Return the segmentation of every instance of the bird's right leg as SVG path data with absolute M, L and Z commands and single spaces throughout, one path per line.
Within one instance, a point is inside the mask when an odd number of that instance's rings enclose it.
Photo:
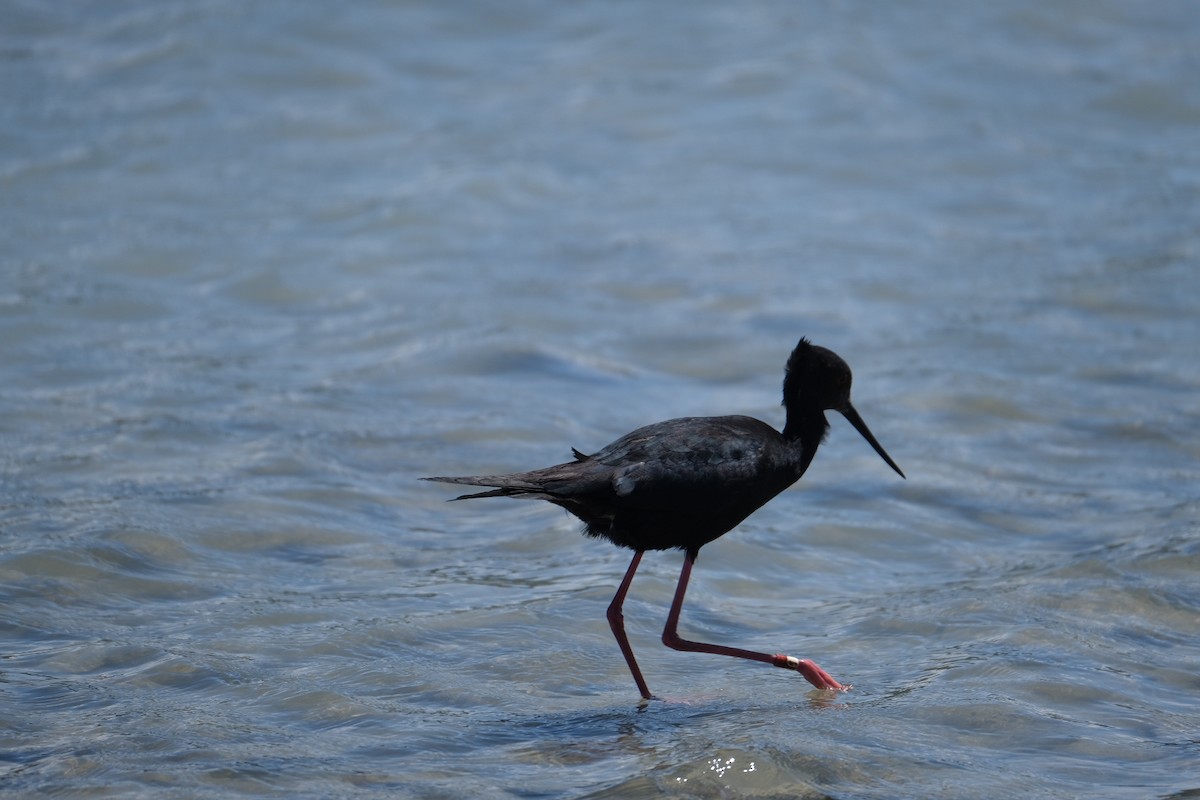
M 852 687 L 841 684 L 811 660 L 797 658 L 781 654 L 774 655 L 725 646 L 685 640 L 677 634 L 677 627 L 695 556 L 690 552 L 685 554 L 678 584 L 662 637 L 663 643 L 670 648 L 683 651 L 702 652 L 748 659 L 799 672 L 814 686 L 819 689 L 846 690 Z
M 643 698 L 649 700 L 652 696 L 638 666 L 624 629 L 624 620 L 622 610 L 623 603 L 644 551 L 636 550 L 625 575 L 607 611 L 608 622 Z

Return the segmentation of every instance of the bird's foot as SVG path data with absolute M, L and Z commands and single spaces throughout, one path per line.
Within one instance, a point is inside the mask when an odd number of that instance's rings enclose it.
M 780 654 L 774 656 L 773 665 L 781 668 L 793 670 L 798 672 L 815 687 L 822 690 L 849 691 L 853 686 L 840 683 L 811 660 L 797 658 Z

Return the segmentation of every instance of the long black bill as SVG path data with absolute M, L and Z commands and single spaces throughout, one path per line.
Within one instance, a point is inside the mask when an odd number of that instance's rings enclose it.
M 906 478 L 903 472 L 880 445 L 858 413 L 851 404 L 847 401 L 844 408 L 838 410 L 867 441 L 889 466 L 893 468 L 902 478 Z

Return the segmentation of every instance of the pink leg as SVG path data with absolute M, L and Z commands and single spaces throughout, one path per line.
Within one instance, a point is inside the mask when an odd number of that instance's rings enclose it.
M 841 684 L 810 660 L 796 658 L 780 654 L 774 655 L 724 646 L 690 641 L 680 638 L 676 630 L 695 555 L 686 552 L 682 570 L 662 638 L 663 644 L 675 650 L 701 652 L 749 659 L 800 672 L 817 689 L 846 690 L 850 688 Z
M 643 698 L 649 700 L 652 696 L 638 666 L 624 629 L 624 620 L 622 610 L 624 600 L 643 554 L 643 550 L 636 551 L 624 577 L 607 611 L 607 618 L 611 629 L 627 662 L 629 668 Z

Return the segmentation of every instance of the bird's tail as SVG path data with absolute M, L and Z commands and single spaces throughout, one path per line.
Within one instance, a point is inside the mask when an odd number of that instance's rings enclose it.
M 498 487 L 487 491 L 460 495 L 451 500 L 458 500 L 494 497 L 544 496 L 544 486 L 530 480 L 523 473 L 513 475 L 477 476 L 443 476 L 422 478 L 422 480 L 464 485 Z

